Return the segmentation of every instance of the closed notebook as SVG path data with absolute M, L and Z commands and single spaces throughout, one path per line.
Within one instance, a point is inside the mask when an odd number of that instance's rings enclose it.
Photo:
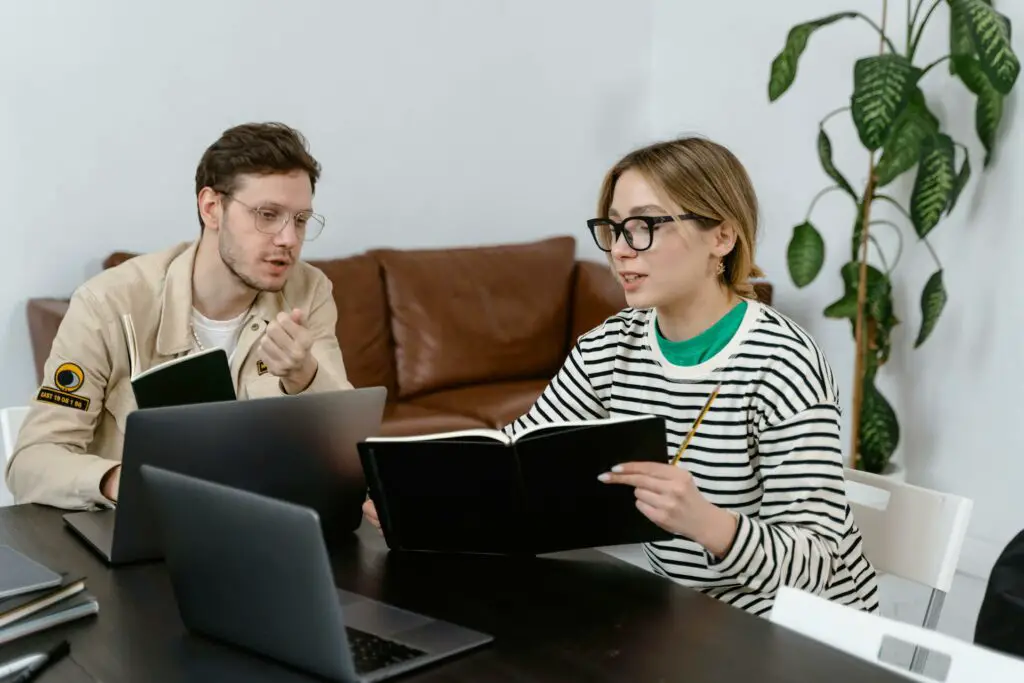
M 17 595 L 0 601 L 0 629 L 31 616 L 84 590 L 86 585 L 83 577 L 64 575 L 60 584 L 56 586 Z
M 0 628 L 0 645 L 4 644 L 35 633 L 75 620 L 98 613 L 99 607 L 98 602 L 93 594 L 83 590 L 28 616 Z
M 237 399 L 226 352 L 220 348 L 207 349 L 174 359 L 142 371 L 138 367 L 138 351 L 134 327 L 130 314 L 121 317 L 128 349 L 131 374 L 131 382 L 137 405 L 140 409 L 232 400 Z
M 469 430 L 416 437 L 374 437 L 359 443 L 360 457 L 387 544 L 391 549 L 508 554 L 540 554 L 573 549 L 663 540 L 673 537 L 637 511 L 633 487 L 601 483 L 596 477 L 617 464 L 628 461 L 666 462 L 665 419 L 654 416 L 631 417 L 544 425 L 525 430 L 512 440 L 497 430 Z

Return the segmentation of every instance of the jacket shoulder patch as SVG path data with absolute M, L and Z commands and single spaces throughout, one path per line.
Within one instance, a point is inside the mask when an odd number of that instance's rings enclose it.
M 37 401 L 71 408 L 84 411 L 88 409 L 90 402 L 90 398 L 76 395 L 85 383 L 85 376 L 81 366 L 73 362 L 65 362 L 58 366 L 53 375 L 53 387 L 42 386 L 35 397 Z

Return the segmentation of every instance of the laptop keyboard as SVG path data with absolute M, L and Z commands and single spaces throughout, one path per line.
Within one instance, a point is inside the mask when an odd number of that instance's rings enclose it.
M 346 626 L 346 630 L 350 649 L 356 671 L 361 674 L 397 664 L 427 654 L 424 652 L 351 627 Z

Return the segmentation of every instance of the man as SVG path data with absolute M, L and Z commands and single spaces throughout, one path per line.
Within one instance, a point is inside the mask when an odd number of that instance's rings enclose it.
M 204 154 L 195 173 L 200 239 L 157 253 L 137 256 L 90 279 L 74 293 L 45 365 L 44 384 L 35 396 L 8 464 L 6 481 L 17 502 L 37 502 L 67 509 L 86 509 L 116 503 L 126 415 L 136 408 L 131 382 L 128 351 L 121 316 L 130 313 L 137 338 L 140 371 L 176 357 L 215 346 L 227 350 L 238 399 L 350 389 L 335 331 L 337 312 L 330 281 L 321 271 L 299 260 L 303 242 L 319 235 L 325 220 L 311 209 L 319 168 L 300 133 L 280 124 L 246 124 L 227 130 Z

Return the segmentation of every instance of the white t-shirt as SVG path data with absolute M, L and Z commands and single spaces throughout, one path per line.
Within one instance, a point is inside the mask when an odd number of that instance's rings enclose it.
M 223 348 L 228 355 L 229 363 L 232 358 L 238 341 L 240 330 L 248 311 L 244 311 L 238 316 L 229 320 L 212 320 L 203 315 L 193 307 L 192 316 L 192 325 L 204 349 Z

